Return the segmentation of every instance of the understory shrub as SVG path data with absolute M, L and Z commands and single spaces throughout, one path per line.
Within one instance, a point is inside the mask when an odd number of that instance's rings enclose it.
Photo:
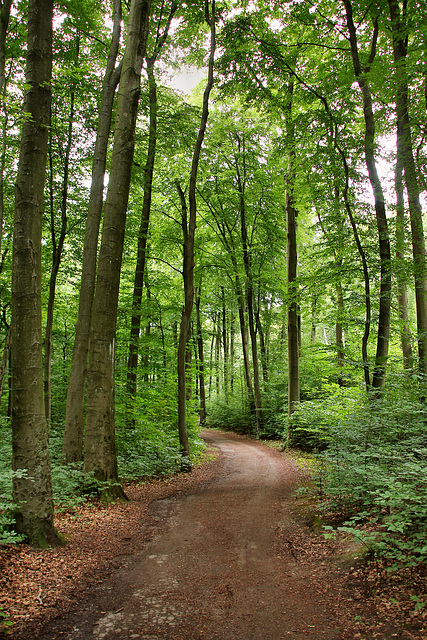
M 252 435 L 256 435 L 256 422 L 255 417 L 251 414 L 246 402 L 239 398 L 231 397 L 228 398 L 224 395 L 217 397 L 209 403 L 208 410 L 208 415 L 206 423 L 206 427 L 218 428 L 243 434 Z
M 418 381 L 389 376 L 387 388 L 379 398 L 361 397 L 352 410 L 329 428 L 329 446 L 322 455 L 323 461 L 321 483 L 325 510 L 340 512 L 346 520 L 340 529 L 354 534 L 369 546 L 374 553 L 390 559 L 391 564 L 413 566 L 427 561 L 427 406 L 419 398 Z
M 120 477 L 127 479 L 135 479 L 147 476 L 172 473 L 178 470 L 181 465 L 181 458 L 178 431 L 177 396 L 176 381 L 172 381 L 162 386 L 151 385 L 142 390 L 135 402 L 135 429 L 127 429 L 123 421 L 117 425 L 117 452 Z M 187 429 L 192 461 L 205 446 L 199 437 L 198 417 L 195 406 L 189 401 L 187 413 Z
M 288 417 L 286 412 L 283 416 L 285 427 L 281 434 L 287 441 L 289 446 L 307 451 L 323 451 L 330 445 L 334 438 L 337 425 L 341 425 L 354 410 L 364 394 L 358 387 L 348 388 L 341 388 L 336 384 L 324 384 L 322 389 L 323 398 L 318 398 L 314 400 L 307 400 L 299 404 L 292 415 Z

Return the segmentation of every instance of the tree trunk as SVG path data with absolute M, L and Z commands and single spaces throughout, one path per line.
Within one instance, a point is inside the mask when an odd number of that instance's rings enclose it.
M 293 413 L 300 400 L 299 353 L 298 300 L 297 265 L 297 212 L 294 199 L 295 169 L 296 164 L 295 151 L 295 138 L 294 125 L 292 117 L 292 103 L 294 83 L 293 78 L 290 78 L 287 90 L 287 96 L 288 100 L 285 109 L 286 134 L 288 143 L 288 167 L 285 179 L 286 185 L 285 200 L 287 235 L 287 334 L 288 356 L 288 416 Z
M 147 238 L 148 233 L 155 157 L 157 137 L 157 114 L 158 110 L 157 99 L 157 87 L 154 75 L 154 60 L 148 60 L 147 67 L 149 94 L 150 116 L 148 149 L 144 175 L 144 194 L 140 226 L 138 237 L 137 261 L 135 271 L 129 351 L 127 370 L 125 421 L 127 428 L 135 429 L 135 413 L 133 405 L 137 390 L 137 375 L 138 353 L 141 319 L 141 306 L 145 266 Z
M 200 312 L 201 292 L 201 286 L 199 286 L 197 290 L 196 299 L 196 308 L 197 316 L 196 315 L 197 330 L 198 363 L 199 381 L 199 389 L 200 395 L 199 399 L 200 405 L 200 423 L 202 424 L 205 422 L 207 413 L 206 410 L 206 393 L 205 386 L 204 363 L 204 357 L 203 340 L 201 318 Z
M 121 0 L 114 0 L 113 30 L 105 74 L 104 76 L 96 140 L 92 163 L 92 178 L 85 234 L 79 304 L 70 374 L 67 392 L 65 426 L 63 444 L 63 456 L 68 463 L 81 460 L 83 450 L 84 400 L 92 309 L 95 284 L 98 239 L 102 208 L 105 170 L 115 91 L 120 78 L 120 69 L 114 69 L 119 48 L 121 28 Z
M 47 310 L 47 317 L 45 330 L 44 349 L 44 387 L 45 409 L 46 418 L 49 430 L 51 419 L 51 371 L 52 349 L 52 337 L 56 288 L 56 283 L 62 256 L 63 248 L 67 230 L 67 208 L 69 177 L 69 164 L 72 142 L 73 124 L 75 111 L 74 107 L 75 93 L 73 88 L 70 98 L 70 109 L 68 123 L 67 139 L 64 157 L 64 162 L 61 193 L 61 223 L 58 239 L 56 232 L 53 200 L 53 162 L 51 144 L 49 149 L 51 192 L 51 213 L 52 265 L 49 286 L 49 292 Z M 77 62 L 78 60 L 79 47 L 77 44 Z
M 7 121 L 7 110 L 4 98 L 6 86 L 5 77 L 5 62 L 6 40 L 11 10 L 12 0 L 4 0 L 0 2 L 0 93 L 2 101 L 1 106 L 4 112 L 3 116 L 4 120 L 2 135 L 0 171 L 0 256 L 2 249 L 2 240 L 4 217 L 4 173 L 6 161 L 6 143 Z
M 245 177 L 244 168 L 242 176 L 239 165 L 238 158 L 236 158 L 235 166 L 239 196 L 240 222 L 243 259 L 246 277 L 246 298 L 248 313 L 248 322 L 251 341 L 253 370 L 254 397 L 255 403 L 256 425 L 256 433 L 258 438 L 262 427 L 263 422 L 259 374 L 259 367 L 257 343 L 253 304 L 253 283 L 247 237 L 246 218 L 245 185 Z M 238 137 L 238 157 L 241 153 L 245 154 L 244 141 L 242 142 Z
M 397 296 L 400 327 L 400 335 L 404 370 L 411 371 L 413 366 L 412 357 L 411 334 L 409 325 L 408 306 L 408 300 L 406 282 L 404 271 L 405 241 L 405 217 L 403 187 L 403 168 L 402 145 L 401 129 L 398 123 L 397 142 L 397 154 L 395 170 L 396 214 L 396 260 Z
M 120 278 L 124 241 L 125 225 L 134 151 L 136 120 L 140 91 L 140 77 L 147 39 L 150 8 L 150 0 L 132 0 L 128 23 L 128 35 L 119 87 L 113 149 L 111 162 L 109 185 L 105 203 L 103 227 L 96 286 L 93 307 L 87 386 L 87 399 L 84 471 L 93 473 L 95 478 L 104 484 L 100 499 L 107 501 L 126 497 L 118 482 L 118 477 L 115 434 L 114 370 L 115 358 L 115 339 Z
M 44 186 L 45 180 L 51 100 L 52 34 L 53 0 L 28 0 L 28 41 L 26 71 L 26 92 L 23 111 L 31 116 L 23 121 L 22 127 L 18 173 L 16 179 L 12 287 L 12 337 L 11 341 L 13 470 L 18 473 L 13 480 L 13 501 L 16 506 L 16 530 L 25 536 L 29 543 L 40 547 L 61 542 L 53 524 L 53 506 L 48 444 L 47 426 L 44 408 L 42 354 L 41 282 L 41 248 Z
M 157 33 L 155 52 L 152 56 L 146 58 L 146 68 L 148 80 L 149 106 L 149 135 L 147 155 L 144 173 L 144 194 L 140 225 L 138 236 L 137 260 L 135 270 L 131 325 L 127 371 L 125 416 L 126 428 L 135 429 L 135 412 L 133 406 L 137 391 L 137 375 L 138 353 L 141 319 L 141 306 L 146 256 L 146 249 L 151 207 L 152 188 L 157 139 L 157 117 L 158 113 L 157 86 L 154 74 L 154 66 L 161 49 L 165 43 L 173 16 L 177 8 L 177 3 L 173 0 L 166 27 L 162 35 Z
M 222 332 L 223 354 L 223 371 L 224 389 L 225 397 L 228 398 L 229 392 L 229 349 L 227 332 L 226 309 L 225 298 L 225 294 L 224 287 L 221 287 L 222 313 Z
M 346 12 L 354 71 L 362 94 L 365 125 L 365 159 L 375 203 L 375 210 L 379 241 L 381 272 L 378 328 L 376 357 L 372 383 L 373 390 L 381 390 L 384 386 L 388 353 L 391 311 L 391 255 L 384 197 L 381 184 L 377 170 L 374 152 L 375 130 L 375 122 L 370 87 L 365 75 L 373 61 L 375 56 L 378 28 L 377 21 L 375 21 L 373 38 L 368 66 L 362 70 L 359 57 L 356 30 L 354 24 L 351 4 L 350 0 L 344 0 Z
M 241 335 L 244 365 L 244 370 L 247 394 L 251 414 L 255 414 L 255 407 L 256 409 L 250 365 L 250 361 L 248 343 L 249 342 L 248 329 L 246 325 L 244 298 L 243 293 L 237 271 L 237 264 L 235 264 L 236 273 L 235 280 L 236 295 L 237 299 L 239 320 Z
M 407 49 L 405 40 L 407 33 L 406 15 L 401 16 L 398 2 L 394 0 L 388 0 L 392 27 L 393 49 L 397 84 L 396 105 L 399 139 L 399 145 L 405 177 L 405 182 L 409 207 L 411 224 L 417 318 L 419 368 L 420 374 L 427 375 L 427 276 L 426 253 L 422 211 L 420 203 L 420 192 L 417 173 L 414 158 L 409 113 L 408 84 L 406 66 Z
M 186 411 L 185 351 L 189 335 L 190 323 L 194 299 L 194 246 L 196 223 L 196 187 L 198 168 L 201 149 L 205 133 L 208 116 L 208 104 L 210 92 L 213 85 L 213 76 L 214 56 L 216 43 L 215 12 L 215 0 L 211 1 L 211 16 L 209 16 L 209 1 L 205 0 L 205 9 L 206 19 L 210 27 L 211 38 L 208 71 L 208 80 L 204 92 L 202 113 L 200 126 L 194 150 L 190 175 L 189 191 L 188 195 L 189 201 L 188 227 L 186 220 L 182 198 L 183 194 L 181 189 L 181 200 L 183 216 L 182 226 L 184 238 L 183 255 L 183 269 L 185 300 L 182 312 L 178 348 L 177 364 L 178 376 L 178 426 L 183 470 L 188 470 L 192 467 L 189 462 L 189 445 L 187 432 Z

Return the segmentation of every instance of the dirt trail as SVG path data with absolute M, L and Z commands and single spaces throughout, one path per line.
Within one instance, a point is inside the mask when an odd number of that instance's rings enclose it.
M 302 562 L 283 541 L 305 535 L 300 524 L 293 519 L 289 506 L 297 474 L 291 462 L 276 452 L 253 442 L 239 439 L 223 433 L 212 432 L 203 434 L 207 442 L 220 448 L 223 458 L 223 472 L 220 477 L 192 494 L 152 502 L 149 513 L 157 535 L 136 554 L 124 556 L 119 567 L 108 580 L 95 587 L 89 599 L 76 611 L 40 635 L 38 639 L 95 640 L 131 639 L 140 640 L 279 640 L 283 638 L 326 640 L 362 637 L 343 630 L 342 621 L 338 620 L 331 605 L 335 597 L 334 593 L 317 588 L 322 580 L 313 578 L 312 567 Z

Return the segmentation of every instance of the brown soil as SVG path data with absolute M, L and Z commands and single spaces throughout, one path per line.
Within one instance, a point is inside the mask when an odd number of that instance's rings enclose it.
M 379 618 L 372 601 L 364 597 L 363 586 L 356 581 L 355 562 L 348 541 L 326 542 L 307 527 L 298 513 L 293 492 L 299 473 L 290 458 L 261 444 L 230 434 L 210 432 L 203 434 L 206 442 L 220 450 L 220 458 L 188 475 L 146 486 L 145 490 L 128 488 L 132 502 L 104 510 L 92 506 L 95 512 L 76 533 L 69 519 L 62 519 L 62 530 L 71 536 L 67 548 L 41 552 L 21 549 L 10 555 L 3 567 L 8 584 L 17 597 L 27 599 L 31 617 L 17 607 L 8 609 L 15 623 L 15 640 L 156 640 L 293 640 L 412 639 L 426 637 L 406 624 L 393 625 Z M 19 570 L 26 558 L 33 572 L 23 576 Z

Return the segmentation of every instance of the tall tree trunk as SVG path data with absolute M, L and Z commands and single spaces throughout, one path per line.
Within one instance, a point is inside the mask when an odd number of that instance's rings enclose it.
M 141 306 L 145 267 L 147 239 L 151 206 L 152 187 L 157 137 L 157 114 L 158 110 L 157 97 L 157 87 L 154 75 L 154 60 L 150 58 L 147 62 L 147 69 L 149 92 L 150 118 L 149 129 L 149 138 L 147 156 L 144 174 L 144 193 L 141 220 L 138 236 L 137 260 L 135 272 L 129 350 L 127 369 L 126 398 L 126 427 L 135 429 L 135 412 L 133 406 L 137 390 L 137 375 L 138 353 L 141 319 Z
M 288 81 L 287 94 L 287 102 L 284 109 L 288 150 L 288 166 L 285 178 L 286 189 L 285 196 L 286 223 L 287 229 L 287 334 L 288 356 L 288 414 L 291 415 L 300 401 L 299 354 L 298 299 L 297 266 L 297 210 L 295 206 L 294 189 L 296 175 L 295 140 L 295 135 L 292 111 L 294 80 L 292 76 Z
M 379 241 L 381 272 L 377 345 L 375 364 L 372 381 L 372 388 L 379 391 L 384 387 L 389 343 L 391 308 L 391 255 L 384 197 L 380 180 L 378 175 L 374 151 L 375 135 L 375 122 L 370 88 L 366 74 L 375 57 L 378 28 L 377 20 L 375 20 L 373 37 L 368 65 L 362 69 L 359 58 L 356 30 L 354 25 L 351 0 L 343 0 L 345 6 L 354 72 L 362 94 L 365 125 L 365 159 L 375 203 L 375 210 Z
M 405 182 L 409 207 L 411 224 L 417 318 L 419 369 L 420 373 L 427 376 L 427 274 L 426 253 L 422 211 L 420 203 L 420 192 L 416 167 L 414 159 L 409 112 L 408 84 L 406 66 L 407 49 L 406 44 L 407 28 L 406 4 L 402 16 L 397 0 L 388 0 L 392 27 L 393 49 L 397 84 L 396 101 L 396 106 L 398 125 L 399 145 L 405 177 Z
M 125 420 L 127 428 L 135 429 L 135 412 L 133 408 L 133 404 L 137 391 L 137 377 L 138 353 L 141 318 L 141 306 L 146 256 L 146 249 L 151 207 L 152 189 L 157 139 L 157 119 L 158 113 L 157 86 L 154 74 L 154 65 L 167 38 L 171 22 L 177 8 L 178 4 L 173 0 L 166 25 L 163 34 L 157 33 L 155 50 L 152 56 L 146 58 L 146 70 L 148 79 L 149 107 L 149 135 L 147 155 L 144 173 L 144 194 L 140 225 L 138 236 L 137 260 L 135 270 L 129 350 L 127 370 L 126 393 Z
M 119 87 L 109 185 L 104 210 L 104 217 L 96 287 L 93 306 L 87 386 L 86 432 L 85 438 L 84 471 L 93 473 L 96 480 L 106 483 L 100 498 L 105 501 L 124 498 L 124 493 L 118 482 L 118 476 L 115 435 L 114 369 L 117 310 L 126 216 L 134 151 L 136 120 L 140 91 L 140 77 L 147 39 L 150 8 L 150 0 L 132 0 L 128 22 L 128 35 Z
M 269 381 L 268 368 L 269 364 L 268 363 L 269 360 L 267 344 L 268 344 L 268 336 L 269 332 L 268 328 L 264 333 L 264 328 L 261 321 L 260 310 L 260 304 L 259 302 L 255 311 L 255 316 L 257 331 L 259 337 L 261 357 L 261 361 L 263 377 L 264 387 L 265 389 L 267 386 Z
M 4 112 L 3 117 L 4 124 L 3 125 L 1 149 L 0 174 L 0 256 L 2 249 L 2 241 L 4 217 L 4 174 L 6 159 L 6 143 L 7 121 L 7 114 L 5 101 L 6 83 L 5 79 L 6 47 L 6 39 L 9 23 L 12 0 L 0 0 L 0 83 L 1 107 Z
M 51 214 L 52 265 L 50 279 L 44 345 L 44 387 L 45 409 L 46 418 L 49 430 L 51 419 L 51 371 L 52 349 L 52 337 L 57 276 L 59 271 L 67 229 L 67 214 L 69 175 L 69 165 L 72 142 L 73 127 L 75 111 L 74 105 L 75 101 L 75 92 L 73 87 L 70 97 L 70 109 L 68 121 L 67 139 L 65 149 L 61 193 L 61 221 L 58 239 L 56 234 L 53 195 L 53 166 L 52 149 L 50 144 L 49 154 L 50 168 Z M 77 44 L 77 62 L 79 55 L 79 44 Z
M 203 339 L 201 317 L 200 311 L 201 297 L 201 285 L 198 286 L 196 296 L 196 311 L 197 341 L 198 361 L 199 383 L 199 389 L 200 395 L 199 399 L 200 405 L 200 423 L 202 424 L 205 422 L 207 413 L 206 410 L 206 398 L 205 381 L 204 358 Z
M 341 388 L 344 384 L 343 370 L 344 366 L 344 336 L 342 320 L 344 316 L 344 299 L 342 283 L 339 281 L 336 286 L 337 304 L 337 317 L 335 325 L 335 341 L 337 356 L 337 360 L 339 368 L 338 383 Z M 339 270 L 341 269 L 342 259 L 339 257 Z
M 222 316 L 222 333 L 223 355 L 223 371 L 224 389 L 225 397 L 228 398 L 229 392 L 229 349 L 227 331 L 227 318 L 225 296 L 225 292 L 224 287 L 221 287 Z
M 259 436 L 263 423 L 260 385 L 259 376 L 259 367 L 257 343 L 253 303 L 254 298 L 252 273 L 248 245 L 246 222 L 245 181 L 246 179 L 244 167 L 242 176 L 238 159 L 243 153 L 243 164 L 245 152 L 244 143 L 238 136 L 238 157 L 236 158 L 235 165 L 239 198 L 240 221 L 243 256 L 243 260 L 246 277 L 246 298 L 248 313 L 248 322 L 251 341 L 253 370 L 253 377 L 257 438 Z
M 213 83 L 213 75 L 214 57 L 216 42 L 216 26 L 215 0 L 211 1 L 211 13 L 209 17 L 209 1 L 205 0 L 205 16 L 210 28 L 211 41 L 210 46 L 210 53 L 208 69 L 208 80 L 204 91 L 201 121 L 193 154 L 188 195 L 189 201 L 188 227 L 186 218 L 184 226 L 184 206 L 182 206 L 183 216 L 182 228 L 184 237 L 183 256 L 183 269 L 185 300 L 182 312 L 179 337 L 177 361 L 178 381 L 178 426 L 183 469 L 190 469 L 189 456 L 190 451 L 187 430 L 186 411 L 185 351 L 189 336 L 190 322 L 194 299 L 194 246 L 196 223 L 196 188 L 198 168 L 201 149 L 205 133 L 208 116 L 208 106 L 209 97 Z M 181 204 L 183 194 L 181 189 Z
M 28 0 L 28 41 L 26 71 L 26 90 L 23 111 L 31 116 L 23 121 L 22 127 L 18 173 L 16 178 L 12 286 L 12 337 L 11 341 L 13 470 L 18 473 L 13 478 L 13 501 L 16 506 L 16 530 L 25 536 L 32 545 L 41 546 L 58 543 L 60 539 L 53 525 L 53 506 L 46 417 L 44 409 L 42 354 L 41 281 L 41 250 L 43 203 L 51 103 L 52 37 L 53 0 Z
M 250 364 L 249 349 L 248 345 L 249 341 L 248 329 L 246 324 L 245 313 L 245 304 L 243 292 L 239 277 L 237 271 L 237 262 L 234 266 L 236 274 L 235 277 L 235 285 L 238 308 L 238 312 L 243 354 L 245 380 L 248 400 L 251 414 L 255 414 L 255 403 Z
M 398 123 L 397 142 L 397 155 L 395 169 L 396 214 L 396 268 L 398 309 L 400 325 L 400 335 L 404 369 L 408 371 L 412 370 L 413 363 L 412 358 L 411 333 L 409 325 L 408 306 L 408 300 L 406 282 L 404 270 L 405 242 L 405 213 L 403 189 L 403 168 L 402 145 L 401 129 Z
M 120 68 L 115 68 L 120 43 L 121 23 L 121 0 L 114 0 L 113 30 L 103 84 L 95 146 L 92 163 L 92 178 L 85 234 L 79 304 L 70 374 L 67 392 L 65 426 L 63 444 L 63 456 L 68 463 L 81 460 L 83 451 L 84 401 L 92 308 L 95 285 L 98 240 L 103 198 L 105 170 L 115 91 L 120 78 Z

